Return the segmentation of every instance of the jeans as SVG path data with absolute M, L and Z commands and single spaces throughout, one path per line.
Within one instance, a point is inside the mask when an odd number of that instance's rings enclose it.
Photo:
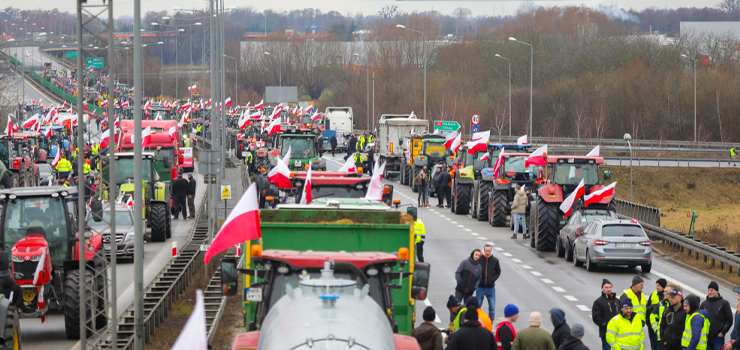
M 602 338 L 601 339 L 602 350 L 611 350 L 611 347 L 606 340 L 605 338 L 606 337 Z
M 724 337 L 716 337 L 712 339 L 708 339 L 707 350 L 722 350 L 725 341 Z
M 652 350 L 658 350 L 658 346 L 657 336 L 648 325 L 648 335 Z
M 455 296 L 461 303 L 464 306 L 471 297 L 473 297 L 473 293 L 466 295 L 465 295 L 461 292 L 457 290 L 455 290 Z
M 423 251 L 424 241 L 416 243 L 415 244 L 417 258 L 419 262 L 424 262 Z
M 512 216 L 514 227 L 514 234 L 517 234 L 519 227 L 520 221 L 523 229 L 522 231 L 525 235 L 527 233 L 526 226 L 525 214 L 523 213 L 513 213 Z
M 488 314 L 491 320 L 495 320 L 496 293 L 495 287 L 478 287 L 476 291 L 476 296 L 479 302 L 480 306 L 482 310 L 484 298 L 488 298 Z
M 446 197 L 445 194 L 444 189 L 441 185 L 440 187 L 436 187 L 436 191 L 438 200 L 438 206 L 440 206 L 440 207 L 444 205 L 444 198 Z
M 419 206 L 422 206 L 429 202 L 428 190 L 427 186 L 418 185 L 417 187 L 418 191 L 418 198 Z
M 187 219 L 187 208 L 186 197 L 184 196 L 175 196 L 173 197 L 174 201 L 174 217 L 176 220 L 181 212 L 182 214 L 183 219 Z
M 447 203 L 447 206 L 451 206 L 451 187 L 447 186 L 443 186 Z

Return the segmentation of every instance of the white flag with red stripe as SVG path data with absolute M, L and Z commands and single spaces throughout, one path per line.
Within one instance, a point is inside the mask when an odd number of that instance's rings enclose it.
M 300 204 L 308 204 L 312 202 L 312 195 L 311 191 L 312 191 L 311 177 L 312 171 L 310 167 L 309 168 L 307 174 L 305 183 L 302 192 L 301 201 L 300 199 Z
M 62 150 L 58 149 L 55 157 L 51 164 L 53 166 L 51 167 L 56 167 L 61 159 L 61 151 Z
M 576 188 L 561 204 L 559 208 L 563 212 L 566 217 L 570 217 L 572 207 L 577 199 L 584 195 L 585 190 L 584 183 L 584 179 L 582 179 Z
M 541 166 L 545 166 L 547 162 L 547 145 L 543 145 L 532 153 L 530 155 L 525 161 L 525 167 L 529 167 L 530 165 Z
M 460 149 L 461 145 L 461 134 L 459 134 L 453 141 L 450 146 L 450 150 L 454 153 L 458 151 Z
M 483 154 L 479 158 L 480 161 L 484 161 L 489 159 L 490 154 L 491 153 L 487 152 Z
M 173 136 L 177 131 L 177 126 L 172 126 L 168 131 L 169 136 L 172 137 L 173 137 Z
M 458 136 L 458 132 L 456 131 L 454 131 L 446 135 L 445 140 L 444 146 L 448 149 L 451 148 L 452 144 L 457 137 Z
M 38 307 L 40 310 L 44 310 L 45 308 L 44 290 L 44 286 L 43 285 L 37 290 L 39 291 L 38 298 Z M 42 317 L 41 315 L 41 321 L 43 325 L 46 321 L 46 315 L 45 313 Z
M 607 186 L 584 197 L 585 206 L 588 207 L 589 204 L 598 203 L 609 196 L 613 196 L 617 182 L 613 182 Z
M 287 166 L 289 167 L 290 166 L 290 162 L 292 151 L 292 145 L 289 145 L 289 147 L 286 153 L 285 154 L 285 158 L 283 158 L 283 163 Z
M 408 119 L 417 119 L 413 111 L 412 111 L 409 116 Z
M 39 280 L 45 272 L 45 265 L 47 253 L 47 249 L 44 249 L 41 256 L 34 273 L 33 285 L 37 285 Z
M 224 106 L 226 107 L 230 106 L 232 102 L 230 97 L 228 97 L 225 101 Z
M 254 109 L 257 110 L 261 110 L 264 106 L 264 100 L 261 100 L 260 103 L 256 104 Z
M 316 122 L 317 121 L 320 119 L 320 115 L 318 113 L 314 113 L 311 117 L 312 121 Z
M 343 166 L 337 171 L 340 172 L 348 172 L 355 173 L 357 172 L 356 165 L 354 161 L 354 156 L 349 156 Z
M 261 237 L 261 233 L 259 215 L 259 209 L 256 184 L 252 183 L 234 208 L 229 214 L 206 252 L 204 260 L 207 265 L 212 257 L 224 251 L 237 244 L 253 240 Z M 280 163 L 278 160 L 278 167 L 280 167 Z
M 36 124 L 39 123 L 39 114 L 35 114 L 35 115 L 27 119 L 23 124 L 23 128 L 27 129 L 35 127 Z
M 599 157 L 600 155 L 600 147 L 598 144 L 596 147 L 589 152 L 586 156 L 589 157 Z
M 142 147 L 147 147 L 151 142 L 151 126 L 147 126 L 142 132 L 141 135 Z
M 487 148 L 488 142 L 490 138 L 490 129 L 489 131 L 479 132 L 473 134 L 473 140 L 467 143 L 468 149 L 468 154 L 473 154 L 477 151 L 485 151 Z
M 290 171 L 287 165 L 278 157 L 276 157 L 277 162 L 275 167 L 268 174 L 268 180 L 273 183 L 279 188 L 288 188 L 292 187 L 290 179 Z
M 267 128 L 268 134 L 270 136 L 275 133 L 280 132 L 281 126 L 281 120 L 279 119 L 273 119 Z
M 519 137 L 517 141 L 517 144 L 521 146 L 524 145 L 528 145 L 527 140 L 527 135 L 522 135 L 524 136 Z
M 133 196 L 129 196 L 127 200 L 125 205 L 129 207 L 133 207 L 134 202 L 133 200 Z
M 202 290 L 198 289 L 196 292 L 196 300 L 194 309 L 189 318 L 171 349 L 174 350 L 207 350 L 208 346 L 206 320 L 206 313 L 204 303 L 204 298 Z
M 50 138 L 52 133 L 52 126 L 50 125 L 49 124 L 47 128 L 44 132 L 43 135 L 47 137 L 48 138 Z
M 377 162 L 375 162 L 372 177 L 366 193 L 365 199 L 372 200 L 382 201 L 383 193 L 383 185 L 381 181 L 382 179 L 381 175 L 386 164 L 385 162 L 379 167 Z
M 494 175 L 495 179 L 500 177 L 499 171 L 500 171 L 504 161 L 505 148 L 502 148 L 500 152 L 494 167 Z

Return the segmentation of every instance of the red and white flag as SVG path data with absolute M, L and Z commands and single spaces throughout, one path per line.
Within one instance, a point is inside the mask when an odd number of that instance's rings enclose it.
M 482 154 L 480 158 L 479 159 L 480 161 L 484 161 L 489 159 L 490 154 L 491 153 L 487 152 L 483 154 Z
M 560 206 L 560 210 L 563 212 L 566 217 L 570 217 L 572 207 L 577 199 L 584 195 L 585 190 L 584 183 L 584 179 L 582 179 L 577 187 L 563 202 Z
M 184 112 L 178 124 L 178 127 L 182 129 L 184 127 L 184 123 L 185 123 L 188 116 L 190 112 L 188 111 L 186 112 Z
M 39 294 L 38 295 L 38 307 L 40 310 L 44 310 L 45 308 L 44 290 L 44 286 L 41 286 L 38 290 Z M 42 317 L 41 315 L 41 321 L 43 325 L 46 321 L 46 315 L 45 313 Z
M 409 116 L 408 119 L 417 119 L 413 111 L 412 111 Z
M 524 145 L 528 145 L 527 140 L 527 135 L 523 135 L 517 139 L 517 144 L 520 146 Z
M 147 126 L 142 132 L 141 135 L 142 147 L 147 147 L 151 142 L 151 126 Z
M 43 135 L 47 137 L 48 138 L 50 138 L 52 133 L 52 126 L 50 125 L 49 124 L 47 128 L 44 132 Z
M 208 343 L 206 329 L 206 315 L 203 292 L 199 289 L 196 292 L 196 300 L 194 309 L 189 318 L 171 349 L 174 350 L 208 350 Z
M 281 120 L 279 119 L 273 119 L 267 128 L 268 133 L 268 137 L 275 133 L 280 132 L 281 128 Z
M 490 130 L 483 132 L 477 132 L 473 134 L 473 140 L 467 143 L 468 149 L 468 154 L 473 154 L 477 151 L 485 151 L 487 148 L 488 142 L 490 138 Z
M 264 100 L 261 100 L 260 103 L 256 104 L 254 109 L 257 111 L 262 109 L 264 106 Z
M 385 162 L 379 167 L 376 161 L 374 165 L 373 173 L 368 189 L 364 198 L 370 200 L 382 201 L 383 194 L 382 174 L 386 164 Z
M 458 134 L 457 136 L 452 142 L 449 148 L 453 153 L 455 153 L 460 149 L 461 145 L 461 134 Z
M 600 155 L 600 147 L 598 144 L 596 147 L 589 152 L 586 156 L 589 157 L 599 157 Z
M 38 281 L 42 278 L 44 278 L 43 274 L 46 272 L 45 267 L 46 263 L 47 249 L 44 249 L 41 256 L 34 273 L 33 285 L 38 285 Z
M 23 127 L 25 129 L 27 129 L 35 127 L 36 124 L 39 123 L 39 114 L 35 114 L 35 115 L 29 118 L 25 121 L 24 120 Z
M 110 137 L 111 129 L 105 129 L 107 130 L 103 131 L 101 135 L 100 148 L 104 148 L 108 146 L 110 141 Z M 115 131 L 117 129 L 113 128 L 114 138 L 114 143 L 117 143 L 117 135 Z
M 500 171 L 504 161 L 505 148 L 502 148 L 500 152 L 494 167 L 494 176 L 495 178 L 499 178 L 499 171 Z
M 163 120 L 162 115 L 163 114 L 157 114 L 155 118 L 155 120 L 159 121 Z
M 172 138 L 173 136 L 177 131 L 177 126 L 172 126 L 168 131 L 169 136 Z
M 248 123 L 250 118 L 249 117 L 247 114 L 247 110 L 246 110 L 242 112 L 238 120 L 238 126 L 240 130 L 242 130 L 246 127 Z
M 104 99 L 106 100 L 101 101 L 100 106 L 101 107 L 106 107 L 108 104 L 108 99 Z
M 262 116 L 261 111 L 258 110 L 251 114 L 250 113 L 249 119 L 252 120 L 258 120 L 262 118 Z
M 142 110 L 149 110 L 151 107 L 151 102 L 149 99 L 142 108 L 144 109 Z
M 454 131 L 446 135 L 444 144 L 445 148 L 449 149 L 454 141 L 457 137 L 458 136 L 458 132 L 456 131 Z
M 303 188 L 301 197 L 300 204 L 308 204 L 312 202 L 312 190 L 311 177 L 312 171 L 310 166 L 307 173 L 307 174 L 305 183 Z
M 120 117 L 118 116 L 116 116 L 116 118 L 114 122 L 115 127 L 119 127 L 120 121 Z
M 57 150 L 56 156 L 55 157 L 51 164 L 52 165 L 55 169 L 61 159 L 61 150 Z
M 354 156 L 349 156 L 351 157 L 348 157 L 344 164 L 338 171 L 339 172 L 347 172 L 356 173 L 357 171 L 356 165 L 354 161 Z
M 172 257 L 176 257 L 177 255 L 177 242 L 175 241 L 173 241 L 171 245 Z
M 617 183 L 613 182 L 607 186 L 584 197 L 585 206 L 588 207 L 589 204 L 598 203 L 602 201 L 603 199 L 614 195 L 615 187 Z
M 313 105 L 309 105 L 306 110 L 305 110 L 303 114 L 310 115 L 314 112 L 314 107 Z
M 224 106 L 226 107 L 230 106 L 232 102 L 230 97 L 228 97 L 225 101 Z
M 533 152 L 529 156 L 525 161 L 525 167 L 529 167 L 530 165 L 541 166 L 545 166 L 547 162 L 547 145 L 543 145 Z
M 292 187 L 290 179 L 290 171 L 287 165 L 278 157 L 277 158 L 276 166 L 268 173 L 268 180 L 273 183 L 279 188 L 288 188 Z
M 204 262 L 208 264 L 211 258 L 237 244 L 257 239 L 261 237 L 261 232 L 259 216 L 259 209 L 256 184 L 252 183 L 234 208 L 229 214 L 219 230 L 205 254 Z M 280 167 L 280 163 L 278 160 L 278 167 Z
M 17 132 L 17 125 L 16 127 L 9 116 L 7 119 L 7 125 L 4 131 L 5 134 L 9 136 L 7 137 L 12 137 L 15 132 Z
M 286 153 L 285 154 L 285 158 L 283 158 L 283 163 L 287 166 L 289 167 L 290 165 L 290 161 L 292 149 L 292 145 L 289 145 L 289 147 Z
M 121 107 L 128 107 L 129 105 L 129 104 L 128 100 L 124 100 L 121 104 Z
M 320 119 L 320 115 L 318 113 L 314 113 L 311 117 L 312 121 L 316 122 L 317 121 Z
M 129 196 L 127 200 L 125 205 L 129 207 L 133 207 L 134 202 L 133 200 L 133 196 Z

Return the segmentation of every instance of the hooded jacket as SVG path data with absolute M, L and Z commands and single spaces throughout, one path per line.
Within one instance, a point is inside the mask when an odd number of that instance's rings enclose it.
M 706 300 L 702 302 L 699 308 L 707 311 L 707 315 L 710 322 L 710 327 L 708 335 L 708 339 L 712 339 L 718 336 L 719 332 L 726 336 L 732 327 L 733 321 L 732 309 L 728 301 L 722 298 L 723 297 L 719 294 L 714 298 L 710 298 L 707 296 Z
M 467 321 L 461 325 L 460 329 L 453 334 L 446 349 L 449 350 L 497 350 L 497 344 L 492 332 L 482 327 L 478 321 Z
M 482 270 L 482 278 L 480 283 L 480 287 L 484 288 L 488 288 L 495 287 L 495 283 L 499 278 L 501 274 L 501 270 L 499 262 L 497 258 L 492 255 L 487 257 L 483 254 L 479 260 Z
M 460 292 L 466 295 L 470 295 L 475 292 L 481 280 L 482 270 L 480 263 L 474 260 L 473 256 L 475 251 L 473 251 L 468 258 L 462 261 L 455 272 L 455 278 L 457 282 L 455 290 Z
M 558 348 L 558 350 L 589 350 L 589 348 L 585 346 L 581 340 L 572 336 L 569 336 Z
M 558 308 L 553 308 L 550 312 L 551 317 L 554 328 L 552 335 L 552 339 L 554 344 L 556 348 L 560 347 L 570 335 L 570 329 L 569 325 L 565 322 L 565 315 L 564 311 Z
M 513 202 L 511 206 L 511 212 L 517 214 L 526 214 L 526 208 L 528 203 L 527 198 L 527 197 L 524 192 L 525 191 L 519 190 L 516 194 L 513 200 Z
M 430 323 L 424 321 L 420 326 L 416 328 L 411 331 L 411 335 L 416 339 L 420 346 L 422 350 L 443 350 L 443 341 L 442 336 L 440 331 L 437 327 Z
M 661 343 L 665 343 L 665 347 L 668 349 L 679 349 L 681 346 L 681 341 L 683 333 L 685 327 L 686 313 L 683 308 L 683 304 L 679 304 L 677 309 L 669 305 L 665 309 L 660 321 L 660 339 Z
M 592 320 L 599 328 L 599 337 L 603 339 L 605 338 L 607 325 L 612 318 L 620 313 L 621 305 L 620 300 L 616 298 L 616 294 L 614 293 L 607 295 L 602 292 L 601 296 L 594 301 L 592 308 Z
M 690 319 L 690 323 L 691 331 L 692 335 L 688 346 L 683 348 L 690 350 L 695 350 L 701 338 L 701 332 L 704 325 L 704 319 L 708 319 L 708 311 L 704 309 L 699 309 L 699 297 L 695 295 L 689 295 L 686 299 L 686 301 L 689 305 L 690 311 L 686 317 Z M 698 317 L 692 317 L 693 313 L 698 313 L 704 316 L 704 318 Z

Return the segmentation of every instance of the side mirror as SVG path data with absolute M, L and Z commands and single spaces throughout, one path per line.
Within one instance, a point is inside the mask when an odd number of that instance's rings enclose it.
M 90 206 L 91 204 L 91 211 L 92 217 L 95 222 L 101 222 L 103 218 L 102 217 L 102 201 L 100 200 L 92 200 Z
M 605 170 L 604 173 L 604 180 L 610 180 L 611 178 L 611 171 L 609 170 Z
M 583 230 L 582 228 L 578 228 L 575 233 L 575 237 L 579 237 L 583 235 Z
M 232 296 L 237 294 L 238 273 L 237 266 L 237 260 L 234 258 L 224 258 L 221 262 L 221 280 L 222 292 L 224 296 Z
M 411 297 L 416 300 L 422 300 L 426 299 L 429 282 L 430 265 L 428 263 L 416 262 L 414 265 L 414 269 L 412 281 L 411 292 Z
M 740 287 L 735 287 L 734 289 L 733 287 L 733 292 L 740 294 Z

